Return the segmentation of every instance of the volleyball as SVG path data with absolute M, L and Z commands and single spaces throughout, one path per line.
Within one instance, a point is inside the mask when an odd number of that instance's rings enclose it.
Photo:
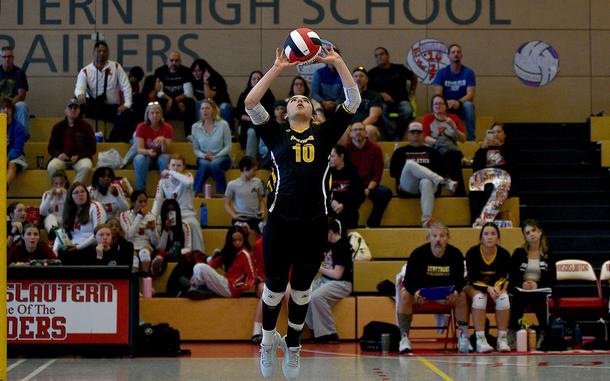
M 554 79 L 559 69 L 559 59 L 557 53 L 552 46 L 542 41 L 535 40 L 527 42 L 520 46 L 517 50 L 514 57 L 514 71 L 518 78 L 527 86 L 538 87 L 546 85 Z
M 422 39 L 414 43 L 407 52 L 407 65 L 416 75 L 421 83 L 428 84 L 432 84 L 438 71 L 449 64 L 448 48 L 443 42 L 435 39 Z
M 283 47 L 284 53 L 290 62 L 308 63 L 314 61 L 322 49 L 322 41 L 316 32 L 308 28 L 299 28 L 291 31 L 284 43 Z

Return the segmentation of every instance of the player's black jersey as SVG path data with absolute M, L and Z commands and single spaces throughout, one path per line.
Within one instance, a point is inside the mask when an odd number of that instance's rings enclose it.
M 511 257 L 509 251 L 498 245 L 495 257 L 490 263 L 486 262 L 481 252 L 481 245 L 475 245 L 469 249 L 466 255 L 466 261 L 468 276 L 468 283 L 478 289 L 484 290 L 488 286 L 492 287 L 498 283 L 503 284 L 507 280 L 510 267 L 510 263 Z
M 330 152 L 349 124 L 352 116 L 342 104 L 335 113 L 334 117 L 321 124 L 312 123 L 309 128 L 301 132 L 294 131 L 288 127 L 281 127 L 271 118 L 263 124 L 255 126 L 258 135 L 269 149 L 272 163 L 272 171 L 268 185 L 270 190 L 267 205 L 270 214 L 290 220 L 312 220 L 327 213 L 326 203 L 329 192 L 328 176 L 329 168 L 328 163 Z

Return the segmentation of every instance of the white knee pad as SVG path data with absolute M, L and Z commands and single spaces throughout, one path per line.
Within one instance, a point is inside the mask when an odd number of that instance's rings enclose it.
M 311 300 L 311 298 L 312 290 L 310 286 L 310 289 L 304 291 L 300 291 L 293 289 L 291 289 L 291 299 L 298 305 L 304 305 L 308 304 Z
M 478 293 L 473 296 L 472 303 L 472 307 L 473 309 L 486 310 L 487 300 L 487 296 L 481 293 Z
M 506 310 L 510 309 L 510 303 L 508 294 L 504 293 L 503 292 L 496 300 L 495 307 L 497 311 Z
M 271 307 L 274 307 L 278 305 L 282 302 L 283 298 L 283 293 L 280 293 L 274 292 L 268 289 L 266 285 L 265 284 L 262 296 L 262 301 L 266 304 Z
M 151 260 L 151 255 L 149 250 L 147 249 L 142 249 L 138 252 L 138 256 L 141 262 L 150 262 Z

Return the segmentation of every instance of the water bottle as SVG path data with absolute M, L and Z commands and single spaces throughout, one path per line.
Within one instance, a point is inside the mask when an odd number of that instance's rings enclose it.
M 528 342 L 528 334 L 526 329 L 524 328 L 523 328 L 516 332 L 516 351 L 519 352 L 527 352 Z
M 537 342 L 537 335 L 535 330 L 533 329 L 529 329 L 528 337 L 528 341 L 529 351 L 531 352 L 536 350 Z
M 573 343 L 574 345 L 578 345 L 582 344 L 582 333 L 580 325 L 577 323 L 574 328 L 573 337 Z
M 458 352 L 461 353 L 469 353 L 469 341 L 467 333 L 469 328 L 465 327 L 461 327 L 463 328 L 458 328 Z
M 202 203 L 200 207 L 200 225 L 202 228 L 207 227 L 208 223 L 208 212 L 207 205 L 204 203 Z
M 150 277 L 146 277 L 142 279 L 142 285 L 143 291 L 142 289 L 142 294 L 144 298 L 152 298 L 152 278 Z
M 103 142 L 104 138 L 103 133 L 100 131 L 99 131 L 95 133 L 96 141 L 98 143 L 99 143 Z

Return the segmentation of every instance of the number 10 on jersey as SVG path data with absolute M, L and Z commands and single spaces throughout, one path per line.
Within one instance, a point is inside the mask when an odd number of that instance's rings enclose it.
M 299 163 L 301 162 L 310 163 L 314 161 L 315 157 L 315 149 L 314 145 L 309 143 L 305 144 L 297 143 L 291 147 L 295 152 L 295 162 Z

